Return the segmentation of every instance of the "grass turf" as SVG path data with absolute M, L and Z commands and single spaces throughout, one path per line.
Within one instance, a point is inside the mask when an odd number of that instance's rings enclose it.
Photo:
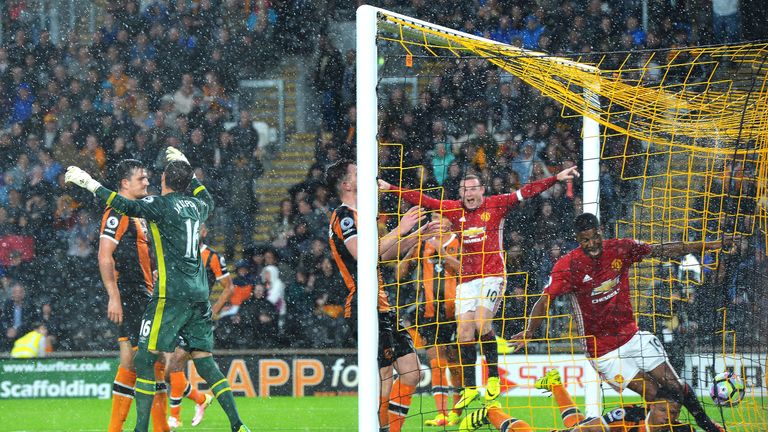
M 236 398 L 241 416 L 252 431 L 357 431 L 357 398 L 350 396 L 292 398 L 288 397 L 254 398 Z M 15 400 L 3 400 L 0 404 L 0 431 L 103 431 L 108 423 L 111 404 L 110 400 L 84 399 L 19 399 Z M 534 398 L 502 398 L 501 402 L 510 414 L 533 424 L 536 430 L 546 431 L 563 426 L 551 398 L 538 397 Z M 749 431 L 764 430 L 757 424 L 766 425 L 766 412 L 759 399 L 745 401 L 739 408 L 723 410 L 729 431 Z M 182 414 L 184 425 L 179 431 L 228 431 L 229 427 L 226 417 L 216 402 L 210 407 L 202 424 L 194 428 L 189 425 L 195 408 L 191 401 L 185 399 Z M 434 403 L 431 397 L 415 397 L 412 402 L 411 411 L 404 427 L 404 431 L 420 431 L 423 421 L 434 417 Z M 709 405 L 708 410 L 715 421 L 721 422 L 720 411 Z M 125 430 L 130 430 L 136 420 L 134 411 L 129 414 Z M 733 420 L 750 421 L 751 426 L 736 426 Z M 443 428 L 424 428 L 423 430 L 443 431 Z M 475 403 L 471 408 L 480 406 Z

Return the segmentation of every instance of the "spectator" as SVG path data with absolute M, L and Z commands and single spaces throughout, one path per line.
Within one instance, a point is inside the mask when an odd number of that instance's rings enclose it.
M 741 40 L 741 23 L 740 0 L 712 0 L 712 23 L 715 43 L 733 43 Z
M 15 340 L 28 332 L 32 330 L 35 318 L 35 309 L 31 302 L 27 299 L 25 288 L 18 282 L 12 282 L 10 286 L 11 290 L 11 298 L 7 299 L 3 304 L 2 310 L 0 310 L 0 327 L 2 339 L 0 346 L 3 351 L 8 351 L 12 347 Z
M 313 81 L 321 99 L 322 127 L 326 131 L 336 132 L 339 127 L 339 117 L 341 102 L 341 95 L 344 73 L 344 65 L 341 54 L 337 48 L 332 44 L 327 34 L 321 34 L 318 40 L 318 57 L 313 76 Z
M 258 133 L 253 127 L 251 115 L 250 111 L 241 109 L 238 124 L 229 131 L 233 139 L 233 151 L 237 154 L 242 154 L 248 157 L 260 157 L 259 148 L 259 137 Z

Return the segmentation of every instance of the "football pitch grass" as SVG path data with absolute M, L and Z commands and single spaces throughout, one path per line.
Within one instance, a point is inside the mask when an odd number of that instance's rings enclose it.
M 353 396 L 332 397 L 305 397 L 237 398 L 238 407 L 242 418 L 252 431 L 357 431 L 357 398 Z M 111 404 L 110 400 L 86 399 L 17 399 L 0 401 L 0 431 L 104 431 L 108 423 Z M 553 398 L 541 397 L 512 397 L 499 399 L 510 414 L 531 423 L 535 430 L 543 432 L 562 427 L 558 412 L 553 406 Z M 229 431 L 229 424 L 221 408 L 215 403 L 208 409 L 203 423 L 193 428 L 190 424 L 194 411 L 194 404 L 185 399 L 182 414 L 183 427 L 178 431 Z M 723 409 L 729 431 L 752 431 L 758 415 L 764 422 L 766 414 L 757 399 L 758 409 L 753 405 L 746 411 L 746 403 L 735 409 Z M 434 401 L 429 395 L 413 398 L 410 414 L 405 424 L 404 431 L 420 431 L 424 421 L 434 417 Z M 738 427 L 733 423 L 734 417 L 739 418 L 749 418 L 753 427 Z M 706 408 L 715 421 L 721 422 L 719 409 L 710 405 Z M 132 430 L 135 420 L 135 412 L 131 410 L 124 430 Z M 455 431 L 457 427 L 422 427 L 426 431 Z M 469 409 L 479 408 L 480 404 L 474 403 Z M 486 426 L 480 430 L 493 430 Z

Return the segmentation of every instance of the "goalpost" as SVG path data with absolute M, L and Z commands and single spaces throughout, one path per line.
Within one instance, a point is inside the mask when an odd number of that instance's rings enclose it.
M 447 32 L 491 44 L 500 43 L 436 25 L 381 9 L 366 5 L 358 8 L 357 13 L 356 45 L 357 113 L 357 158 L 359 194 L 358 199 L 358 244 L 367 246 L 359 248 L 358 263 L 358 283 L 360 287 L 377 287 L 378 245 L 378 230 L 377 225 L 378 207 L 377 178 L 379 170 L 378 161 L 378 97 L 376 89 L 379 83 L 377 37 L 383 23 L 380 19 L 379 13 L 428 26 L 439 32 Z M 358 324 L 359 397 L 358 402 L 359 431 L 375 431 L 379 424 L 375 409 L 379 402 L 379 379 L 377 361 L 378 329 L 376 320 L 359 319 Z M 584 211 L 599 215 L 600 135 L 599 122 L 584 114 L 583 119 L 582 164 L 583 199 Z M 602 409 L 601 388 L 597 379 L 589 379 L 585 391 L 586 415 L 598 416 Z M 376 289 L 358 289 L 358 316 L 362 317 L 376 308 Z M 598 113 L 599 99 L 593 91 L 586 90 L 583 95 L 587 105 L 595 107 L 594 113 Z M 597 71 L 593 66 L 580 64 L 564 59 L 556 59 L 566 64 L 580 68 L 591 73 Z M 547 54 L 527 51 L 528 55 L 543 56 Z
M 379 198 L 376 175 L 399 173 L 401 186 L 421 188 L 425 185 L 402 184 L 406 172 L 416 167 L 405 166 L 402 153 L 398 164 L 389 152 L 388 161 L 378 161 L 379 151 L 403 143 L 378 140 L 380 88 L 400 81 L 415 89 L 431 84 L 430 78 L 456 77 L 454 71 L 466 71 L 479 59 L 517 78 L 543 99 L 559 103 L 560 119 L 580 119 L 583 211 L 599 214 L 601 193 L 613 194 L 602 223 L 610 223 L 618 237 L 630 237 L 650 243 L 684 242 L 701 245 L 701 253 L 667 260 L 649 258 L 633 266 L 630 276 L 630 296 L 639 327 L 662 336 L 675 367 L 709 406 L 709 387 L 716 372 L 736 370 L 745 378 L 748 397 L 728 412 L 719 407 L 719 421 L 736 430 L 766 430 L 768 426 L 764 404 L 768 338 L 768 314 L 763 310 L 768 289 L 768 42 L 557 56 L 522 49 L 380 9 L 362 5 L 357 12 L 357 140 L 359 236 L 359 317 L 370 316 L 376 305 Z M 378 418 L 377 321 L 359 320 L 359 430 L 375 430 Z M 548 318 L 553 325 L 540 343 L 546 354 L 529 361 L 529 353 L 504 356 L 504 362 L 515 363 L 523 359 L 539 366 L 554 364 L 554 352 L 567 353 L 569 361 L 583 361 L 571 316 L 565 313 Z M 587 415 L 600 415 L 603 394 L 615 397 L 607 388 L 604 392 L 595 373 L 580 390 L 585 395 Z M 419 307 L 419 299 L 400 301 L 421 280 L 412 274 L 411 280 L 384 285 L 397 290 L 399 314 Z M 736 234 L 743 236 L 735 249 L 728 252 L 704 253 L 704 242 Z M 528 392 L 529 406 L 519 408 L 509 401 L 508 412 L 520 408 L 531 416 L 538 408 Z M 502 317 L 501 323 L 515 323 L 528 317 L 524 316 Z M 531 387 L 530 376 L 518 376 L 524 390 Z M 608 169 L 605 185 L 601 191 L 601 166 Z M 576 136 L 574 124 L 565 124 L 571 138 Z M 379 76 L 393 65 L 396 60 L 393 76 Z M 524 396 L 511 384 L 509 394 Z M 588 365 L 583 372 L 594 373 Z

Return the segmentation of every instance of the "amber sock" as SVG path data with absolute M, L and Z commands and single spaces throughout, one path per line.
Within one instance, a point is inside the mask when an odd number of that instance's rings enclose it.
M 108 432 L 121 432 L 134 398 L 134 388 L 136 381 L 136 372 L 119 366 L 113 383 L 112 402 L 112 411 L 108 428 Z

